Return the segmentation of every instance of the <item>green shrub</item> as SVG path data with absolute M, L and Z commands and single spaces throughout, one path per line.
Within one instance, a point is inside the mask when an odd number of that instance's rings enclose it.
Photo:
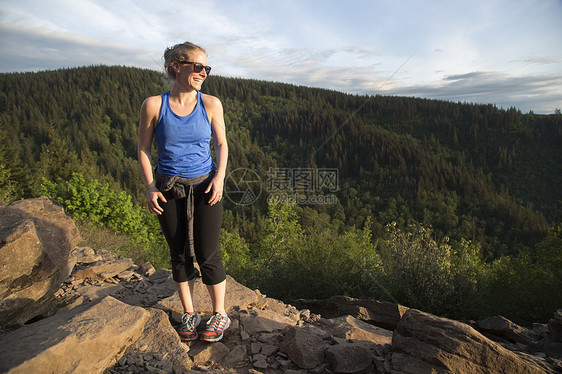
M 146 256 L 154 266 L 166 266 L 163 259 L 168 257 L 167 247 L 156 217 L 148 213 L 146 209 L 133 204 L 131 197 L 126 192 L 113 190 L 108 184 L 104 184 L 93 178 L 88 179 L 78 173 L 73 173 L 68 182 L 60 178 L 53 182 L 43 178 L 41 188 L 41 193 L 60 202 L 66 210 L 74 219 L 103 226 L 119 233 L 128 234 L 145 249 Z
M 517 257 L 504 256 L 489 263 L 482 262 L 480 245 L 465 240 L 453 245 L 448 244 L 446 240 L 436 241 L 431 230 L 420 226 L 411 226 L 405 230 L 400 230 L 394 225 L 390 225 L 388 238 L 381 247 L 381 253 L 383 274 L 380 280 L 398 302 L 404 305 L 440 315 L 458 319 L 479 319 L 494 315 L 501 315 L 523 325 L 529 325 L 534 322 L 545 322 L 562 303 L 562 298 L 559 289 L 561 283 L 560 274 L 560 232 L 555 230 L 542 242 L 537 247 L 537 261 L 533 262 L 529 253 L 523 252 Z
M 537 265 L 542 269 L 555 275 L 555 277 L 561 282 L 558 284 L 562 284 L 562 223 L 557 226 L 550 229 L 545 239 L 538 244 L 536 248 L 536 257 Z
M 519 257 L 512 257 L 506 256 L 492 262 L 480 288 L 480 298 L 474 300 L 478 307 L 476 318 L 482 318 L 493 315 L 501 315 L 519 324 L 529 326 L 534 322 L 541 322 L 546 323 L 552 315 L 562 304 L 562 297 L 560 291 L 560 279 L 553 273 L 540 268 L 536 263 L 532 263 L 530 256 L 526 253 L 522 253 Z
M 233 277 L 239 282 L 246 284 L 255 271 L 255 265 L 250 256 L 250 250 L 249 246 L 243 238 L 237 233 L 231 233 L 224 229 L 221 229 L 220 244 L 221 257 L 225 266 L 227 273 Z
M 325 298 L 340 294 L 355 297 L 388 300 L 436 314 L 458 319 L 477 319 L 499 314 L 523 325 L 547 320 L 562 303 L 560 292 L 562 260 L 562 224 L 551 230 L 546 238 L 536 246 L 536 258 L 525 252 L 516 257 L 505 256 L 488 263 L 482 261 L 480 245 L 466 240 L 449 244 L 447 238 L 438 239 L 430 228 L 415 224 L 401 230 L 396 224 L 389 225 L 383 237 L 373 238 L 369 219 L 361 230 L 351 227 L 339 230 L 329 222 L 329 216 L 319 216 L 288 202 L 269 202 L 268 213 L 254 242 L 248 243 L 230 224 L 230 231 L 222 228 L 220 242 L 221 254 L 228 273 L 248 287 L 257 288 L 270 296 L 286 301 L 297 298 Z M 74 172 L 68 182 L 58 178 L 55 183 L 43 178 L 42 193 L 60 202 L 79 223 L 91 245 L 97 245 L 139 261 L 149 261 L 157 267 L 169 267 L 169 253 L 156 217 L 133 203 L 130 196 L 96 180 Z M 307 215 L 305 231 L 299 220 L 304 211 Z
M 17 183 L 11 179 L 11 172 L 4 164 L 0 163 L 0 204 L 5 204 L 10 202 L 16 199 L 17 193 Z
M 445 239 L 439 242 L 432 238 L 431 230 L 422 226 L 411 226 L 406 230 L 400 230 L 396 224 L 388 225 L 388 233 L 389 237 L 381 248 L 381 254 L 383 270 L 383 282 L 394 298 L 404 305 L 421 309 L 427 311 L 438 311 L 442 313 L 447 310 L 453 290 L 451 286 L 453 278 L 453 269 L 452 249 Z
M 371 239 L 371 234 L 368 223 L 363 230 L 352 229 L 342 234 L 327 228 L 309 231 L 305 233 L 299 222 L 299 208 L 294 204 L 281 201 L 270 202 L 263 235 L 254 243 L 248 244 L 237 234 L 228 233 L 223 230 L 221 245 L 224 251 L 223 258 L 229 272 L 240 276 L 247 286 L 259 288 L 263 292 L 273 297 L 285 300 L 296 298 L 326 298 L 336 294 L 367 295 L 365 284 L 372 284 L 373 275 L 377 273 L 380 260 Z

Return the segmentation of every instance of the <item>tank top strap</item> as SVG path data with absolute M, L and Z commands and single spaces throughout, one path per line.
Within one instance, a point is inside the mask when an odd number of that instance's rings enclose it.
M 158 122 L 169 113 L 170 109 L 169 100 L 170 91 L 167 91 L 161 94 L 161 106 L 159 118 Z

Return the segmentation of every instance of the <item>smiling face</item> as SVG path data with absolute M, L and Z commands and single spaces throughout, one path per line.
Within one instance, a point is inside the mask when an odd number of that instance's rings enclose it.
M 176 83 L 189 90 L 201 90 L 202 85 L 207 76 L 205 69 L 203 69 L 199 72 L 195 72 L 194 67 L 194 63 L 197 63 L 207 67 L 207 62 L 206 53 L 201 50 L 196 50 L 190 52 L 185 60 L 191 63 L 186 63 L 174 62 L 174 68 L 176 72 Z

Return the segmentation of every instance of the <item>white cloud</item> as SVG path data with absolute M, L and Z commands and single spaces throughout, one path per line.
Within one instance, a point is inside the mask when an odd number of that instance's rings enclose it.
M 562 57 L 558 57 L 549 55 L 540 56 L 528 55 L 529 56 L 525 56 L 521 59 L 513 62 L 517 62 L 546 65 L 557 64 L 558 64 L 562 63 Z
M 446 76 L 440 81 L 434 84 L 412 86 L 393 89 L 391 94 L 410 96 L 465 102 L 485 104 L 491 103 L 503 108 L 516 107 L 525 112 L 532 110 L 538 113 L 553 113 L 555 108 L 560 108 L 562 101 L 562 91 L 558 88 L 562 87 L 562 73 L 557 73 L 541 75 L 511 76 L 498 72 L 486 72 L 480 71 L 456 75 Z
M 554 0 L 532 0 L 514 6 L 506 0 L 482 0 L 461 4 L 444 0 L 428 3 L 414 1 L 360 0 L 345 4 L 334 0 L 269 2 L 264 0 L 186 2 L 182 0 L 172 0 L 164 4 L 147 0 L 46 0 L 39 2 L 32 0 L 0 1 L 0 50 L 0 71 L 41 70 L 80 65 L 107 64 L 131 65 L 160 70 L 162 53 L 167 46 L 189 40 L 206 47 L 214 74 L 286 82 L 364 94 L 382 93 L 411 95 L 456 101 L 460 100 L 496 103 L 504 107 L 515 105 L 524 110 L 552 112 L 550 108 L 561 107 L 562 29 L 558 19 L 562 11 L 562 3 Z
M 0 47 L 3 52 L 3 56 L 0 60 L 0 71 L 24 71 L 53 69 L 65 67 L 84 66 L 101 64 L 116 65 L 154 65 L 150 52 L 142 48 L 115 43 L 103 42 L 80 35 L 61 31 L 46 31 L 42 28 L 30 27 L 15 27 L 10 25 L 0 24 L 0 33 L 5 36 L 0 43 Z

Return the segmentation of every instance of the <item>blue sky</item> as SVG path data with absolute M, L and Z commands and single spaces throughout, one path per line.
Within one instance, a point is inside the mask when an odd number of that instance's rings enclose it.
M 562 106 L 562 0 L 523 0 L 421 1 L 417 0 L 327 1 L 244 1 L 208 0 L 202 1 L 170 0 L 165 2 L 139 0 L 0 0 L 0 72 L 36 71 L 98 64 L 136 66 L 162 71 L 162 53 L 167 46 L 188 40 L 205 47 L 214 74 L 321 87 L 354 94 L 411 96 L 460 102 L 491 103 L 503 108 L 516 107 L 524 112 L 551 113 Z

